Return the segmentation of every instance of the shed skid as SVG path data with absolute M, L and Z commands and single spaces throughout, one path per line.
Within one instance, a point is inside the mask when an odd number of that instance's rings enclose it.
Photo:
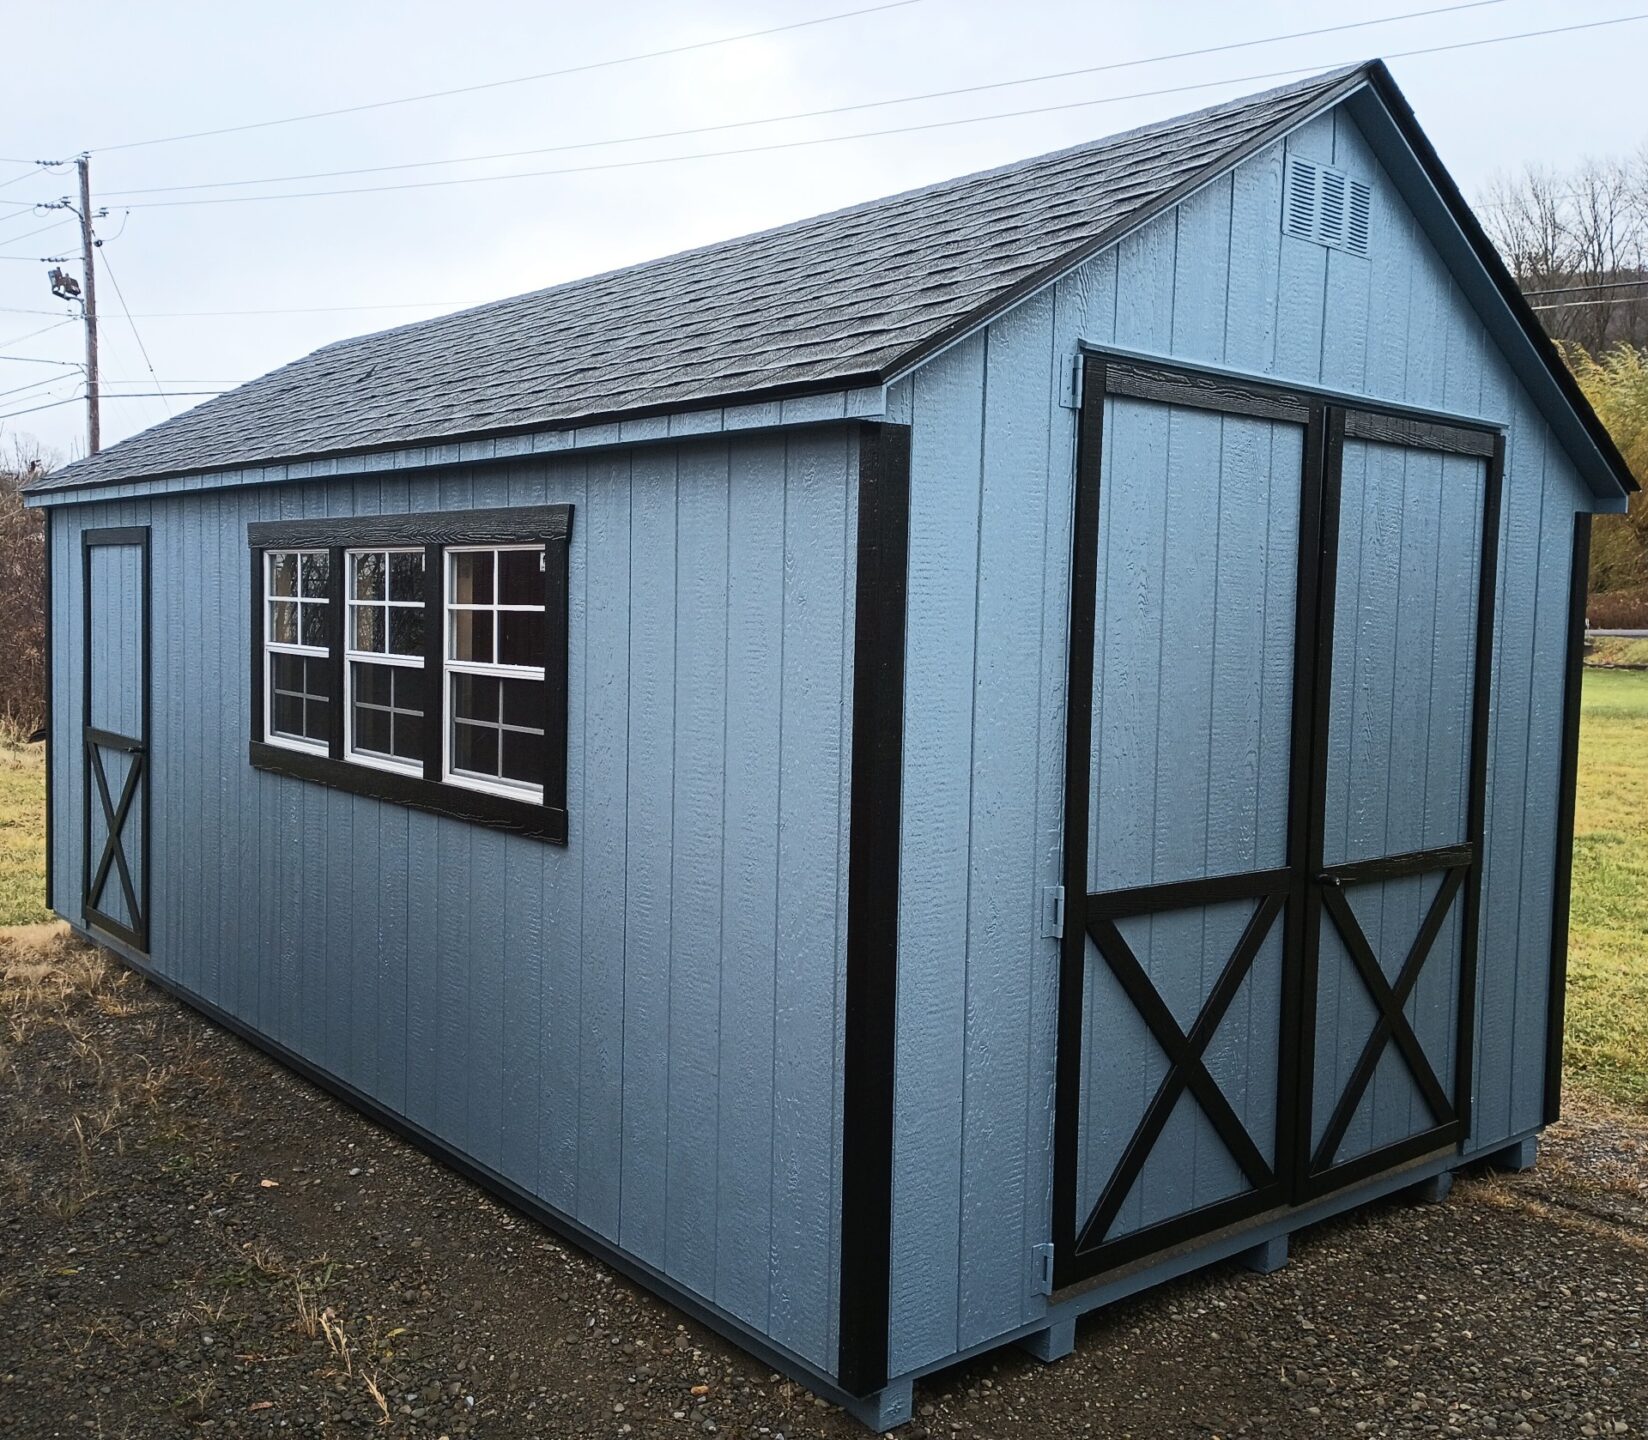
M 922 1377 L 1007 1343 L 1051 1363 L 1072 1350 L 1082 1314 L 1215 1263 L 1277 1271 L 1295 1233 L 1387 1194 L 1441 1201 L 1461 1166 L 1528 1167 L 1557 1108 L 1588 524 L 1634 485 L 1381 66 L 1373 63 L 1032 161 L 325 350 L 32 485 L 48 519 L 48 902 L 82 934 L 235 1033 L 880 1431 L 906 1422 Z M 641 347 L 633 316 L 665 310 L 677 348 Z

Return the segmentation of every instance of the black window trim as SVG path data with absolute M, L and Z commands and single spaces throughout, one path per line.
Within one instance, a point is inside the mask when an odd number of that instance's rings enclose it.
M 566 751 L 567 740 L 570 505 L 543 505 L 323 519 L 252 522 L 246 530 L 251 557 L 251 670 L 249 762 L 255 768 L 564 845 L 568 838 Z M 453 546 L 543 544 L 545 557 L 545 767 L 542 802 L 467 787 L 441 779 L 442 738 L 446 727 L 444 671 L 439 658 L 444 625 L 445 547 Z M 344 758 L 343 685 L 343 554 L 348 549 L 425 546 L 425 769 L 422 777 Z M 336 697 L 332 742 L 326 755 L 291 748 L 265 739 L 264 551 L 299 548 L 332 550 L 330 660 Z

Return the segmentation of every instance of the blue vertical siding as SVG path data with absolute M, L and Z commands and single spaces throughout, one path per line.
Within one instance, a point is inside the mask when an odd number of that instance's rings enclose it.
M 1037 895 L 1058 882 L 1074 414 L 1057 399 L 1079 343 L 1103 344 L 1506 423 L 1508 442 L 1499 572 L 1472 1148 L 1489 1149 L 1540 1124 L 1565 603 L 1573 511 L 1592 505 L 1585 488 L 1349 113 L 1343 108 L 1313 120 L 889 388 L 889 414 L 914 426 L 895 1151 L 892 1373 L 918 1368 L 1039 1315 L 1028 1251 L 1048 1236 L 1056 943 L 1039 935 Z M 1141 494 L 1136 508 L 1103 523 L 1127 527 L 1101 553 L 1100 594 L 1133 606 L 1139 632 L 1102 659 L 1115 685 L 1117 740 L 1155 752 L 1158 715 L 1210 701 L 1185 672 L 1231 657 L 1211 618 L 1175 637 L 1168 664 L 1147 644 L 1151 599 L 1128 592 L 1161 544 L 1224 566 L 1215 509 L 1176 523 L 1178 496 Z M 1289 151 L 1348 169 L 1373 187 L 1373 253 L 1363 260 L 1280 234 L 1283 164 Z M 1136 1109 L 1161 1065 L 1094 964 L 1093 1012 L 1105 1016 L 1120 1049 L 1086 1057 L 1085 1085 Z M 1275 999 L 1274 959 L 1264 955 L 1212 1052 L 1253 1117 L 1270 1097 L 1234 1080 L 1235 1056 L 1259 1040 L 1258 1017 Z M 1097 856 L 1114 866 L 1138 817 L 1143 771 L 1117 773 L 1107 760 L 1099 794 L 1117 818 Z M 1010 1100 L 976 1077 L 974 1038 L 988 1029 L 994 1056 L 1012 1036 L 1025 1086 Z M 1007 345 L 1053 377 L 1042 396 L 1008 404 L 989 359 Z M 1476 495 L 1451 459 L 1442 478 L 1444 534 L 1464 552 Z M 1394 824 L 1429 832 L 1452 815 L 1454 780 L 1426 769 L 1425 814 L 1401 812 Z M 1393 1125 L 1419 1102 L 1382 1073 L 1356 1126 Z M 1453 691 L 1439 697 L 1422 763 L 1440 768 L 1459 733 Z M 1368 923 L 1411 927 L 1426 895 L 1411 885 L 1381 899 Z M 1014 455 L 1014 520 L 979 523 L 1001 499 L 990 483 L 991 456 Z M 1163 415 L 1155 438 L 1137 441 L 1139 474 L 1190 435 Z M 1217 1176 L 1219 1147 L 1186 1128 L 1180 1164 Z M 1022 1149 L 968 1143 L 1023 1121 Z M 985 663 L 1003 633 L 1020 637 L 1013 666 Z M 1458 956 L 1457 920 L 1438 940 L 1439 959 Z M 1460 617 L 1446 616 L 1435 644 L 1455 647 Z M 1411 675 L 1397 700 L 1405 715 L 1422 703 Z M 1241 821 L 1226 810 L 1240 788 L 1212 800 L 1224 824 Z M 1040 544 L 1041 567 L 1023 567 L 1025 547 Z M 1018 565 L 1017 585 L 996 583 L 1004 565 Z M 1417 583 L 1424 558 L 1413 555 L 1404 584 Z M 1438 997 L 1428 976 L 1415 1012 Z M 1001 796 L 1036 797 L 1034 804 L 1002 806 Z M 1276 697 L 1279 678 L 1267 671 L 1263 694 Z M 1432 568 L 1433 586 L 1458 579 Z
M 405 473 L 69 507 L 54 519 L 54 856 L 63 911 L 81 919 L 80 531 L 93 526 L 150 523 L 154 541 L 154 848 L 152 961 L 162 972 L 319 1064 L 821 1368 L 834 1369 L 839 1145 L 856 459 L 849 430 L 729 438 L 446 472 Z M 573 504 L 568 751 L 570 842 L 563 848 L 250 769 L 247 523 L 259 519 L 557 502 Z

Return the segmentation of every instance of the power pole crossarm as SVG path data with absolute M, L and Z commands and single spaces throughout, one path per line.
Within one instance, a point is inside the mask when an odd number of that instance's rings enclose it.
M 100 448 L 100 409 L 94 247 L 89 176 L 89 155 L 82 155 L 77 160 L 80 199 L 79 214 L 83 252 L 84 285 L 82 297 L 86 345 L 88 454 L 97 454 Z

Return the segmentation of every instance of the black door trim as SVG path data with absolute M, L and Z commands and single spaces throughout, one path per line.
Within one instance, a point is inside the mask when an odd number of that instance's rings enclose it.
M 83 780 L 83 909 L 86 925 L 122 940 L 143 954 L 148 952 L 150 905 L 150 777 L 152 588 L 149 526 L 97 527 L 82 532 L 82 754 L 86 765 Z M 92 550 L 104 546 L 137 546 L 141 554 L 140 735 L 128 736 L 92 725 Z M 96 906 L 114 871 L 118 878 L 132 924 L 127 925 Z M 129 754 L 132 760 L 118 797 L 112 795 L 102 756 L 108 749 Z M 91 840 L 94 789 L 108 832 L 94 869 Z M 138 826 L 140 863 L 138 876 L 133 877 L 122 839 L 127 824 Z

